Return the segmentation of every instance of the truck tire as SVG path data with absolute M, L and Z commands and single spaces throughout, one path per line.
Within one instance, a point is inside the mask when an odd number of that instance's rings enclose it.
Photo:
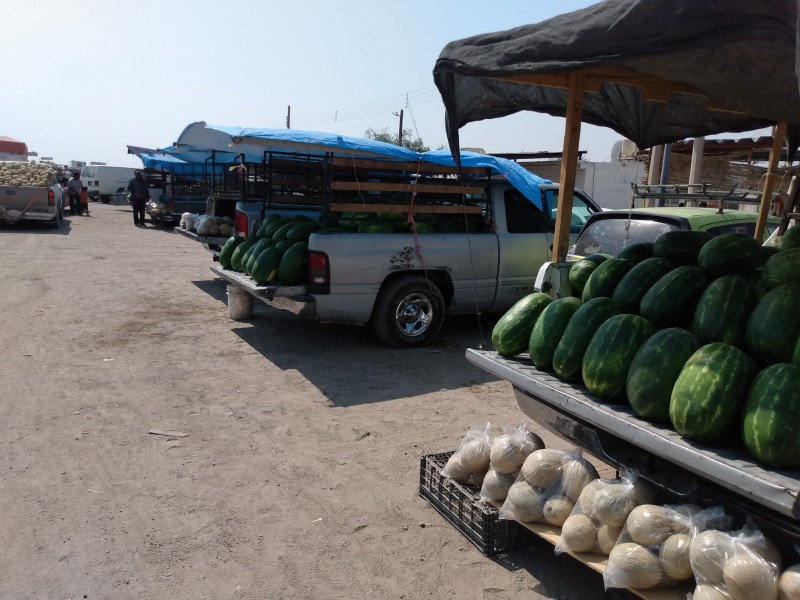
M 432 281 L 420 276 L 411 276 L 396 279 L 388 283 L 381 292 L 376 302 L 372 317 L 372 327 L 378 338 L 388 345 L 399 348 L 419 347 L 432 341 L 438 333 L 443 323 L 445 308 L 443 295 L 437 286 Z

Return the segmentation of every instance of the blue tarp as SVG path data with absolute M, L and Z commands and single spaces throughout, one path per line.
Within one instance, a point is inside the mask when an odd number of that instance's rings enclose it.
M 449 150 L 436 150 L 420 153 L 388 143 L 362 138 L 357 138 L 324 132 L 286 129 L 271 129 L 208 125 L 203 122 L 195 122 L 186 127 L 173 147 L 160 149 L 155 153 L 137 153 L 146 167 L 164 168 L 176 173 L 190 165 L 202 164 L 215 152 L 215 163 L 229 165 L 243 160 L 247 162 L 261 162 L 267 159 L 269 152 L 323 156 L 328 153 L 357 158 L 379 158 L 383 160 L 419 161 L 446 166 L 455 166 L 455 161 Z M 541 209 L 540 183 L 551 183 L 528 171 L 515 162 L 494 156 L 470 152 L 461 152 L 461 163 L 463 167 L 490 168 L 493 175 L 502 177 Z

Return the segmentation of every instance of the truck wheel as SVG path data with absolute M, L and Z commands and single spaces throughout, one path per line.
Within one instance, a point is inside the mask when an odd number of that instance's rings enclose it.
M 401 348 L 420 346 L 430 342 L 437 336 L 444 319 L 444 298 L 438 287 L 431 281 L 423 277 L 417 276 L 397 279 L 389 283 L 377 299 L 372 319 L 372 326 L 379 339 L 390 346 Z

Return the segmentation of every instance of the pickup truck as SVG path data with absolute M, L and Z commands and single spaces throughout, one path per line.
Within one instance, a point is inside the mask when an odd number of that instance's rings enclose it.
M 42 163 L 31 163 L 23 161 L 0 161 L 0 220 L 12 224 L 22 220 L 47 221 L 53 228 L 59 228 L 63 221 L 64 215 L 62 187 L 56 181 L 57 170 L 49 165 Z
M 365 170 L 358 179 L 331 183 L 330 188 L 344 192 L 359 191 L 359 196 L 322 202 L 323 229 L 309 236 L 308 278 L 304 283 L 286 286 L 278 282 L 258 286 L 250 277 L 214 265 L 211 269 L 222 278 L 260 300 L 322 322 L 369 325 L 383 342 L 394 347 L 415 347 L 434 340 L 446 315 L 504 311 L 532 290 L 539 267 L 551 257 L 559 186 L 545 181 L 534 187 L 539 195 L 532 200 L 504 178 L 477 178 L 462 188 L 453 177 L 454 167 L 431 166 L 426 175 L 436 172 L 443 177 L 423 181 L 418 174 L 414 205 L 393 196 L 381 198 L 380 194 L 406 189 L 408 183 L 388 183 L 379 176 L 379 162 L 370 167 L 362 160 Z M 393 216 L 392 222 L 402 226 L 391 233 L 354 232 L 342 227 L 345 217 L 365 214 Z M 259 220 L 272 211 L 262 203 L 242 201 L 236 204 L 236 232 L 252 233 Z M 601 210 L 586 194 L 577 190 L 574 199 L 571 230 L 574 237 L 590 215 Z M 308 211 L 312 206 L 308 197 L 284 194 L 281 198 L 284 207 L 294 199 L 298 210 Z M 406 226 L 410 213 L 416 225 L 417 233 Z M 436 223 L 436 228 L 424 227 L 418 223 Z

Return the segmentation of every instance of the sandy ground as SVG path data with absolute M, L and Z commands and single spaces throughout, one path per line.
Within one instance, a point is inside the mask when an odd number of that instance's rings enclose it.
M 69 217 L 60 232 L 36 224 L 0 225 L 0 252 L 2 256 L 0 373 L 2 434 L 0 438 L 0 598 L 5 599 L 330 599 L 347 598 L 582 599 L 630 597 L 618 592 L 603 593 L 602 577 L 568 556 L 554 557 L 552 544 L 542 541 L 500 556 L 486 558 L 418 495 L 420 456 L 454 449 L 468 427 L 475 422 L 517 423 L 524 419 L 507 382 L 492 378 L 465 360 L 463 352 L 491 334 L 473 318 L 450 319 L 433 347 L 400 351 L 381 345 L 363 328 L 323 325 L 259 304 L 254 319 L 239 323 L 228 318 L 225 284 L 210 273 L 211 254 L 196 242 L 162 228 L 135 229 L 129 208 L 91 203 L 92 217 Z M 186 437 L 149 434 L 150 429 L 184 432 Z M 560 443 L 543 432 L 549 446 Z

